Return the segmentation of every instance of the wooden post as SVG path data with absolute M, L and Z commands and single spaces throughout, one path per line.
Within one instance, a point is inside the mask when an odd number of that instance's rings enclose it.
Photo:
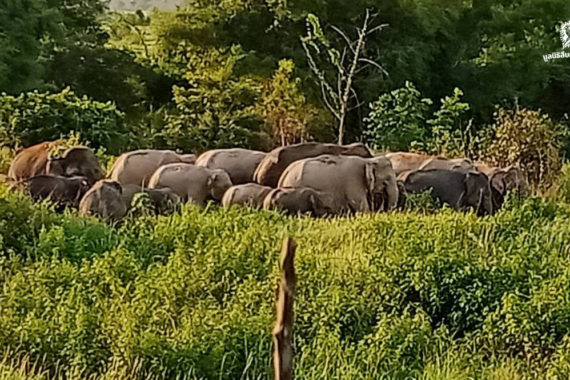
M 277 318 L 275 326 L 273 330 L 274 352 L 273 356 L 274 376 L 275 380 L 293 380 L 293 349 L 292 345 L 293 329 L 293 314 L 294 294 L 296 283 L 296 276 L 294 266 L 294 261 L 296 249 L 296 244 L 294 240 L 290 238 L 286 238 L 283 242 L 280 261 L 281 279 L 278 290 L 278 296 L 276 306 Z

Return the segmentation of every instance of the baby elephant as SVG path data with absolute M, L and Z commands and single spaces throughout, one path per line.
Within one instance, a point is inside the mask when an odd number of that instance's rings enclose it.
M 253 183 L 231 186 L 225 193 L 222 199 L 222 204 L 224 207 L 228 207 L 232 205 L 238 205 L 247 206 L 259 209 L 263 207 L 263 203 L 266 196 L 273 188 Z
M 133 199 L 136 194 L 142 193 L 147 195 L 154 210 L 157 214 L 168 214 L 174 211 L 181 202 L 181 198 L 172 190 L 168 188 L 153 189 L 143 188 L 137 185 L 124 185 L 122 191 L 122 196 L 128 208 L 130 208 Z
M 298 188 L 280 188 L 271 190 L 266 197 L 263 204 L 264 209 L 268 210 L 273 209 L 277 209 L 285 212 L 290 215 L 309 214 L 316 217 L 320 217 L 334 214 L 335 209 L 331 206 L 332 202 L 332 198 L 329 194 L 306 187 L 300 187 Z
M 151 177 L 149 183 L 149 188 L 153 189 L 162 188 L 170 188 L 185 202 L 189 201 L 200 205 L 205 204 L 209 200 L 221 201 L 224 194 L 232 185 L 229 175 L 224 170 L 216 169 L 211 169 L 184 163 L 176 163 L 162 166 Z
M 82 197 L 89 189 L 89 183 L 87 178 L 82 176 L 70 177 L 39 175 L 20 182 L 24 188 L 35 201 L 46 199 L 51 200 L 58 205 L 58 209 L 62 209 L 66 206 L 77 207 Z
M 98 216 L 106 219 L 117 220 L 127 216 L 128 208 L 126 203 L 122 196 L 122 188 L 120 184 L 114 181 L 108 180 L 99 180 L 85 195 L 79 205 L 79 211 L 83 214 Z

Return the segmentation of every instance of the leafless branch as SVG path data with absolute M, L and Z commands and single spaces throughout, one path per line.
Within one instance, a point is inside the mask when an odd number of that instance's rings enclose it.
M 352 51 L 354 55 L 354 50 L 352 47 L 352 43 L 345 33 L 339 28 L 333 25 L 331 25 L 331 29 L 332 29 L 336 32 L 345 40 L 347 47 L 349 47 Z

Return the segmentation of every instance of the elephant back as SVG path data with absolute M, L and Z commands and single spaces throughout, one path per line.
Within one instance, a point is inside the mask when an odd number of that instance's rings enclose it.
M 30 178 L 34 176 L 46 174 L 48 158 L 48 151 L 52 142 L 44 142 L 39 144 L 26 148 L 17 153 L 17 154 L 12 161 L 8 173 L 8 178 L 13 181 L 21 181 Z
M 327 155 L 360 156 L 358 157 L 369 158 L 373 156 L 367 147 L 362 143 L 358 143 L 347 145 L 342 145 L 313 142 L 292 145 L 278 148 L 268 153 L 260 163 L 254 175 L 254 181 L 265 186 L 276 187 L 282 174 L 288 166 L 297 161 L 309 158 Z

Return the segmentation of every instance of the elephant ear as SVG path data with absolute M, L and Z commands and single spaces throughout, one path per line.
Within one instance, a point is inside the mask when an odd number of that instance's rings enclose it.
M 208 176 L 207 183 L 207 187 L 210 188 L 211 188 L 217 179 L 219 175 L 218 174 L 218 173 L 213 172 Z
M 492 188 L 494 189 L 502 195 L 506 194 L 506 184 L 505 182 L 506 172 L 501 170 L 497 172 L 492 175 L 490 183 Z

